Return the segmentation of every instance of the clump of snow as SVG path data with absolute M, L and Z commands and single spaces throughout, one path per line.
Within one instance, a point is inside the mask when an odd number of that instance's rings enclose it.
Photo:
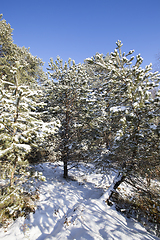
M 110 111 L 114 113 L 117 112 L 125 111 L 126 109 L 126 107 L 124 106 L 114 106 L 116 107 L 112 107 L 111 106 Z
M 37 209 L 34 215 L 32 212 L 27 219 L 23 218 L 18 218 L 13 224 L 9 226 L 7 230 L 0 228 L 0 240 L 19 240 L 30 239 L 35 240 L 64 239 L 62 240 L 71 239 L 92 239 L 99 240 L 103 239 L 126 240 L 149 240 L 158 239 L 157 237 L 150 234 L 136 221 L 132 219 L 128 219 L 117 211 L 114 206 L 108 206 L 105 202 L 105 196 L 107 196 L 107 190 L 113 181 L 115 174 L 105 175 L 99 173 L 95 173 L 93 164 L 79 164 L 79 168 L 72 168 L 69 172 L 70 178 L 66 180 L 63 177 L 63 166 L 61 162 L 57 163 L 45 163 L 37 165 L 37 171 L 42 172 L 46 179 L 39 188 L 40 198 L 37 203 Z

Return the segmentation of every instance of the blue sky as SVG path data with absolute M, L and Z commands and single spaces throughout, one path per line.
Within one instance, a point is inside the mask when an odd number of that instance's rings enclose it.
M 7 0 L 1 2 L 0 9 L 0 13 L 3 13 L 3 17 L 11 26 L 14 30 L 13 35 L 14 42 L 19 46 L 29 47 L 32 54 L 41 58 L 45 63 L 46 68 L 50 58 L 56 59 L 57 54 L 65 61 L 70 57 L 76 61 L 76 63 L 83 62 L 85 58 L 93 56 L 97 52 L 105 54 L 114 51 L 118 39 L 122 41 L 124 45 L 122 49 L 126 54 L 129 50 L 134 49 L 136 55 L 140 53 L 144 60 L 142 67 L 152 62 L 154 64 L 156 61 L 156 54 L 160 52 L 160 0 L 120 0 L 67 0 L 21 0 Z

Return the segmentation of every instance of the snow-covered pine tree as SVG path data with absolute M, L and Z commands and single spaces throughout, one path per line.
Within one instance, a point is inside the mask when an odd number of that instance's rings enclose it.
M 122 43 L 118 40 L 117 47 L 114 52 L 110 54 L 107 58 L 102 55 L 98 54 L 94 58 L 86 59 L 86 61 L 91 68 L 94 68 L 94 72 L 99 73 L 99 82 L 102 78 L 102 88 L 106 109 L 106 120 L 108 129 L 111 134 L 111 149 L 112 163 L 116 164 L 122 171 L 121 178 L 122 181 L 128 176 L 130 180 L 131 175 L 135 177 L 155 174 L 156 168 L 159 168 L 159 137 L 157 133 L 159 114 L 160 114 L 159 101 L 159 91 L 155 99 L 152 98 L 151 93 L 151 89 L 153 89 L 159 81 L 159 75 L 157 72 L 153 73 L 151 71 L 151 65 L 147 66 L 143 69 L 140 67 L 143 60 L 140 55 L 137 55 L 135 64 L 131 64 L 134 57 L 128 58 L 134 51 L 132 50 L 127 54 L 121 52 Z M 116 187 L 122 182 L 118 180 Z
M 74 61 L 68 60 L 68 63 L 65 62 L 64 65 L 59 56 L 55 62 L 51 59 L 49 66 L 49 73 L 50 79 L 45 82 L 45 96 L 48 106 L 50 116 L 57 118 L 61 121 L 61 127 L 59 133 L 59 140 L 57 146 L 61 156 L 61 160 L 63 161 L 64 165 L 64 177 L 68 177 L 68 163 L 74 163 L 78 160 L 87 160 L 89 157 L 89 153 L 91 150 L 91 142 L 93 142 L 93 129 L 91 125 L 92 118 L 93 112 L 93 104 L 94 98 L 92 97 L 89 81 L 88 75 L 86 71 L 85 65 L 81 64 L 76 65 Z
M 40 102 L 36 101 L 41 94 L 41 92 L 35 84 L 33 89 L 26 85 L 19 84 L 20 81 L 21 71 L 24 66 L 17 61 L 15 67 L 10 68 L 10 77 L 12 77 L 11 81 L 7 81 L 7 77 L 3 75 L 0 81 L 0 151 L 0 181 L 1 193 L 0 197 L 1 203 L 0 219 L 2 220 L 5 214 L 15 215 L 22 210 L 24 204 L 23 197 L 23 185 L 31 175 L 28 166 L 28 162 L 25 158 L 26 154 L 31 150 L 32 146 L 37 147 L 41 144 L 42 146 L 46 132 L 50 131 L 55 132 L 56 130 L 56 124 L 54 123 L 45 124 L 39 119 L 39 115 L 36 111 L 36 108 Z
M 106 56 L 102 54 L 97 53 L 93 57 L 85 59 L 86 68 L 91 80 L 90 81 L 94 95 L 96 100 L 95 108 L 95 112 L 99 113 L 94 115 L 96 116 L 92 120 L 98 131 L 98 136 L 99 140 L 97 143 L 96 141 L 99 158 L 97 155 L 95 161 L 97 165 L 98 168 L 107 169 L 105 170 L 109 169 L 108 160 L 108 152 L 111 146 L 112 132 L 109 113 L 110 106 L 113 106 L 115 100 L 111 99 L 110 97 L 112 94 L 112 90 L 115 86 L 114 85 L 114 81 L 110 80 L 112 73 L 110 65 L 112 62 L 112 58 L 108 53 Z

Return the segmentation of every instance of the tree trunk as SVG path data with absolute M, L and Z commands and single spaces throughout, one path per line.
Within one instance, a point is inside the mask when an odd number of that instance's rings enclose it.
M 116 179 L 115 178 L 114 183 L 112 187 L 113 187 L 113 191 L 112 189 L 108 199 L 109 200 L 112 196 L 114 192 L 115 190 L 116 192 L 116 190 L 123 181 L 125 180 L 126 176 L 123 175 L 123 173 L 119 176 L 121 177 Z
M 69 141 L 69 113 L 70 112 L 66 111 L 65 126 L 64 142 L 64 150 L 63 155 L 64 171 L 64 178 L 67 178 L 68 176 L 68 168 L 67 168 L 69 157 L 69 151 L 68 147 Z
M 64 178 L 67 178 L 68 176 L 68 172 L 67 163 L 67 159 L 66 159 L 62 162 L 64 162 Z
M 14 175 L 16 168 L 18 158 L 16 154 L 16 157 L 14 163 L 13 171 L 11 172 L 10 185 L 11 186 L 13 186 L 14 180 Z
M 125 180 L 126 177 L 127 176 L 122 173 L 124 172 L 119 172 L 115 178 L 113 182 L 109 188 L 108 189 L 106 193 L 105 192 L 101 198 L 101 200 L 105 200 L 103 201 L 107 202 L 108 205 L 110 205 L 110 201 L 109 201 L 113 194 L 122 182 Z

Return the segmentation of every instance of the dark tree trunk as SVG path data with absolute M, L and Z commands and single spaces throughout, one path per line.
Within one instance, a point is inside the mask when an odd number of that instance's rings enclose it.
M 64 178 L 67 178 L 68 176 L 68 171 L 67 164 L 67 160 L 64 160 Z
M 113 194 L 122 182 L 125 180 L 126 176 L 123 175 L 123 173 L 119 173 L 115 178 L 113 182 L 107 191 L 101 198 L 101 199 L 105 200 L 106 203 L 110 206 L 114 205 L 113 204 L 110 200 Z
M 126 163 L 125 161 L 122 165 L 122 169 L 124 169 L 118 173 L 113 182 L 109 188 L 106 195 L 105 193 L 103 198 L 102 196 L 103 199 L 105 197 L 106 200 L 104 201 L 106 201 L 108 205 L 112 205 L 112 202 L 111 204 L 110 200 L 114 192 L 116 192 L 116 189 L 121 185 L 119 184 L 123 183 L 126 178 L 129 174 L 130 172 L 133 168 L 133 161 L 131 161 L 131 163 L 127 166 L 126 167 Z
M 69 141 L 69 113 L 70 112 L 66 111 L 65 125 L 65 129 L 64 142 L 64 150 L 63 155 L 64 171 L 64 178 L 67 178 L 68 176 L 68 168 L 67 168 L 69 157 L 69 151 L 68 147 Z
M 120 178 L 118 178 L 114 181 L 113 190 L 113 192 L 112 190 L 108 199 L 109 200 L 112 196 L 114 192 L 115 190 L 116 192 L 116 190 L 123 181 L 125 180 L 126 176 L 125 176 L 122 174 Z

